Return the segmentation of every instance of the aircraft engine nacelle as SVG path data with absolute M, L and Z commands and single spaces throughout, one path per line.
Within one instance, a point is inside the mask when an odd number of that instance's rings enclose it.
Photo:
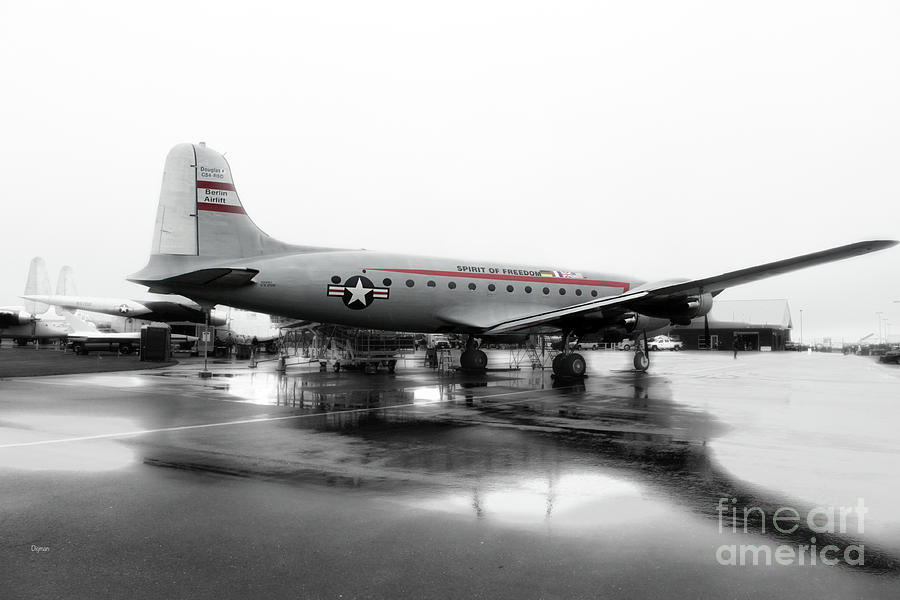
M 668 300 L 661 300 L 639 306 L 640 314 L 668 320 L 671 324 L 684 325 L 689 325 L 692 319 L 706 315 L 711 310 L 714 301 L 711 292 L 703 294 Z
M 0 311 L 0 327 L 9 327 L 28 324 L 32 322 L 35 318 L 30 313 L 23 311 Z
M 668 318 L 653 317 L 638 313 L 630 313 L 624 316 L 622 323 L 626 333 L 630 334 L 636 331 L 655 331 L 667 327 L 670 322 Z

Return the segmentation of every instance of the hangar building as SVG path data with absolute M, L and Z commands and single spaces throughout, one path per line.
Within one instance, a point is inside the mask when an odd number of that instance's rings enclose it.
M 791 313 L 786 299 L 772 299 L 770 300 L 750 300 L 716 301 L 708 316 L 710 341 L 705 340 L 704 317 L 694 319 L 689 326 L 673 326 L 670 331 L 671 335 L 678 336 L 684 343 L 684 349 L 716 349 L 731 350 L 736 339 L 741 350 L 784 350 L 786 342 L 790 340 L 790 331 L 792 327 Z

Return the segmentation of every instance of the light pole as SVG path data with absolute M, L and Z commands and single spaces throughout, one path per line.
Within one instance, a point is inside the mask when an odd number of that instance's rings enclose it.
M 881 329 L 881 319 L 882 311 L 876 311 L 877 322 L 878 326 L 878 342 L 879 346 L 882 342 Z

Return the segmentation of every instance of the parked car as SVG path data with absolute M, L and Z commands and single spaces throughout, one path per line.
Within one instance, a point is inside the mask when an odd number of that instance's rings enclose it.
M 679 351 L 683 349 L 683 342 L 679 339 L 664 335 L 658 335 L 647 340 L 647 346 L 649 350 L 662 350 Z M 624 340 L 615 347 L 619 350 L 628 351 L 634 347 L 634 340 Z M 640 346 L 643 346 L 643 340 L 640 340 Z
M 879 357 L 879 361 L 883 363 L 887 363 L 900 364 L 900 349 L 894 349 L 888 351 L 883 355 Z
M 651 350 L 660 350 L 679 351 L 683 349 L 683 341 L 664 335 L 658 335 L 653 338 L 648 340 L 648 348 Z

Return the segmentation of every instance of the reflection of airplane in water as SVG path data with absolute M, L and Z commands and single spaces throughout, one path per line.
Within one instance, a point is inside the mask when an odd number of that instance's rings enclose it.
M 746 515 L 747 533 L 781 544 L 809 545 L 812 537 L 820 549 L 832 544 L 842 549 L 864 542 L 865 563 L 851 568 L 864 572 L 900 574 L 900 557 L 866 540 L 862 542 L 851 534 L 815 532 L 803 519 L 790 534 L 774 530 L 771 518 L 779 508 L 787 506 L 807 515 L 813 505 L 737 479 L 717 462 L 708 444 L 728 428 L 705 413 L 672 401 L 672 389 L 665 378 L 620 374 L 604 379 L 604 386 L 588 391 L 582 382 L 544 387 L 528 378 L 521 379 L 457 377 L 443 384 L 397 388 L 393 380 L 373 381 L 371 389 L 358 389 L 356 380 L 269 375 L 257 374 L 253 385 L 254 391 L 272 384 L 267 401 L 305 411 L 304 418 L 289 421 L 290 427 L 337 433 L 352 443 L 367 442 L 363 453 L 355 445 L 337 474 L 332 463 L 304 459 L 285 476 L 295 480 L 307 473 L 316 480 L 325 477 L 332 484 L 376 486 L 400 478 L 404 484 L 443 505 L 462 494 L 470 494 L 462 507 L 485 519 L 505 509 L 496 490 L 517 490 L 544 498 L 533 518 L 553 520 L 560 505 L 564 507 L 571 476 L 578 475 L 588 485 L 614 486 L 633 481 L 654 496 L 684 507 L 716 526 L 720 498 L 733 499 L 740 520 L 746 507 L 757 507 Z M 731 529 L 730 511 L 725 513 L 725 529 Z

